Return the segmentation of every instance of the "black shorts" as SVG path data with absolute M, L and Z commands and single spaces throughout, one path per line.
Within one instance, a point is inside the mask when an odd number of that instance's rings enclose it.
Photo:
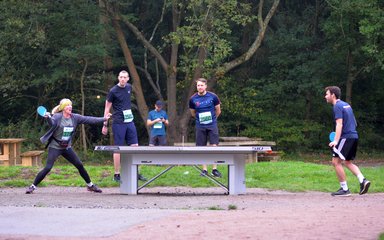
M 354 160 L 356 156 L 357 149 L 358 143 L 358 139 L 348 138 L 346 139 L 340 139 L 339 143 L 333 149 L 333 157 L 338 157 L 343 160 Z
M 195 131 L 196 137 L 196 146 L 206 146 L 208 138 L 211 145 L 216 144 L 214 145 L 218 145 L 219 143 L 219 135 L 218 128 L 216 125 L 215 127 L 203 128 L 199 128 L 197 127 Z

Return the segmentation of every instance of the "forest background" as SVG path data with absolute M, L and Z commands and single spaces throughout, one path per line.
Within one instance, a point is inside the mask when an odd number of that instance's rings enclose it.
M 38 139 L 48 128 L 43 119 L 37 115 L 36 108 L 41 104 L 51 109 L 63 98 L 70 98 L 74 104 L 74 112 L 85 115 L 102 116 L 107 92 L 117 81 L 117 75 L 122 70 L 129 71 L 133 88 L 133 108 L 140 145 L 148 145 L 148 130 L 145 125 L 148 111 L 154 108 L 155 100 L 160 99 L 165 102 L 170 122 L 167 132 L 169 144 L 182 141 L 194 141 L 194 122 L 189 113 L 188 100 L 195 90 L 194 79 L 205 76 L 209 82 L 209 89 L 217 94 L 221 100 L 222 114 L 219 119 L 220 136 L 243 136 L 273 141 L 277 143 L 275 150 L 286 152 L 300 152 L 315 153 L 327 151 L 328 133 L 333 130 L 332 107 L 324 101 L 324 87 L 331 85 L 341 86 L 342 98 L 352 105 L 357 119 L 360 138 L 360 152 L 374 152 L 382 150 L 384 113 L 383 103 L 384 97 L 384 2 L 377 0 L 259 0 L 149 0 L 145 1 L 99 0 L 32 0 L 1 0 L 0 7 L 0 138 L 26 138 L 22 148 L 28 150 L 44 148 Z M 92 150 L 95 145 L 113 144 L 111 136 L 102 137 L 101 126 L 87 126 L 77 132 L 75 147 L 87 152 Z

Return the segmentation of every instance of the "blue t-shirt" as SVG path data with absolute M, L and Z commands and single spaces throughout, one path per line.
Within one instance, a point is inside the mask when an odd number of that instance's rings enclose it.
M 207 91 L 205 95 L 201 96 L 196 93 L 192 95 L 189 101 L 189 107 L 190 109 L 194 109 L 196 112 L 196 127 L 203 128 L 208 127 L 212 127 L 217 125 L 217 120 L 215 112 L 215 106 L 219 105 L 220 101 L 217 95 L 211 92 Z
M 353 138 L 357 139 L 358 138 L 358 134 L 356 128 L 357 125 L 355 117 L 352 109 L 350 105 L 342 100 L 338 100 L 334 106 L 333 107 L 334 118 L 335 120 L 339 119 L 343 120 L 342 124 L 343 124 L 341 136 L 341 138 Z
M 118 123 L 118 124 L 131 122 L 133 120 L 133 115 L 131 116 L 132 120 L 127 120 L 127 114 L 132 113 L 131 110 L 131 92 L 132 88 L 131 84 L 127 83 L 125 87 L 123 88 L 117 85 L 113 87 L 112 87 L 107 96 L 107 101 L 112 103 L 113 111 L 113 113 L 112 118 L 114 123 Z M 124 119 L 124 113 L 126 113 L 125 116 L 126 116 Z
M 161 122 L 160 123 L 156 123 L 151 126 L 151 136 L 162 136 L 166 135 L 165 126 L 165 124 Z M 168 120 L 168 116 L 166 112 L 163 110 L 158 111 L 154 110 L 153 110 L 149 112 L 148 116 L 148 120 L 150 120 L 152 121 L 158 118 L 163 118 L 166 120 Z

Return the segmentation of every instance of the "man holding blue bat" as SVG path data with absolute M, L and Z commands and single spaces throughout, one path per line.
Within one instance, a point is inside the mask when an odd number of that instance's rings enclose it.
M 335 130 L 334 139 L 328 144 L 333 150 L 333 155 L 332 162 L 335 168 L 335 170 L 341 186 L 339 190 L 330 194 L 333 196 L 347 196 L 351 195 L 347 184 L 345 172 L 342 163 L 357 177 L 360 183 L 360 195 L 367 193 L 371 182 L 365 179 L 358 166 L 352 163 L 356 155 L 358 143 L 358 134 L 356 130 L 357 123 L 352 109 L 350 105 L 340 99 L 341 91 L 339 87 L 335 86 L 330 86 L 325 88 L 325 98 L 327 102 L 333 105 L 333 110 L 335 123 Z

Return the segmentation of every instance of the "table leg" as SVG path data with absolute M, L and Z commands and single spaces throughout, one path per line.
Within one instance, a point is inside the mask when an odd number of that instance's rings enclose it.
M 229 183 L 229 194 L 232 195 L 244 194 L 246 193 L 245 174 L 245 161 L 246 163 L 245 155 L 235 155 L 235 160 L 233 165 L 229 165 L 229 171 L 228 175 Z
M 132 164 L 132 155 L 125 154 L 121 154 L 121 167 L 120 172 L 121 170 L 120 176 L 121 174 L 120 191 L 121 193 L 126 194 L 136 195 L 137 193 L 137 165 Z

